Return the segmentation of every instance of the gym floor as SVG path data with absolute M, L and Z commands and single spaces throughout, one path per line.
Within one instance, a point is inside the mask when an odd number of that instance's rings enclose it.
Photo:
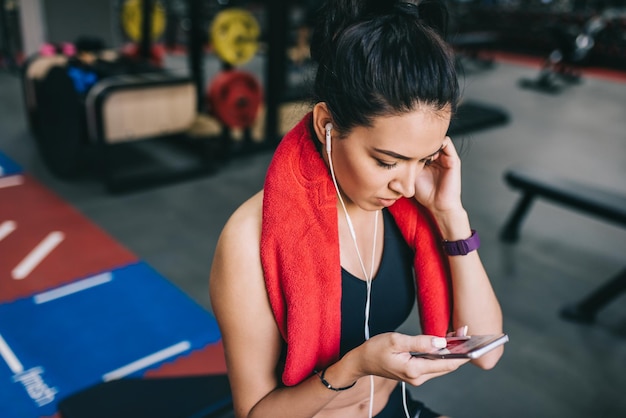
M 562 320 L 557 313 L 565 304 L 577 301 L 625 267 L 626 232 L 621 227 L 541 201 L 535 203 L 523 226 L 518 244 L 502 244 L 497 234 L 520 196 L 504 184 L 503 173 L 507 168 L 522 165 L 547 169 L 573 179 L 626 194 L 626 78 L 585 75 L 582 83 L 553 96 L 519 88 L 518 80 L 537 76 L 538 67 L 508 60 L 498 60 L 494 68 L 466 75 L 463 86 L 464 98 L 500 107 L 510 113 L 510 123 L 454 139 L 462 154 L 464 177 L 463 198 L 474 228 L 481 232 L 482 242 L 480 253 L 503 307 L 506 332 L 511 336 L 503 358 L 496 368 L 487 372 L 469 366 L 410 390 L 432 408 L 457 418 L 490 417 L 626 417 L 626 294 L 622 295 L 601 311 L 594 325 L 583 325 Z M 0 150 L 189 295 L 209 311 L 208 279 L 212 256 L 221 229 L 233 210 L 262 187 L 264 173 L 271 158 L 271 151 L 238 158 L 224 165 L 216 174 L 199 179 L 120 195 L 108 195 L 100 182 L 88 178 L 68 182 L 53 177 L 41 161 L 26 125 L 20 82 L 16 75 L 0 72 Z M 417 333 L 414 317 L 402 329 Z

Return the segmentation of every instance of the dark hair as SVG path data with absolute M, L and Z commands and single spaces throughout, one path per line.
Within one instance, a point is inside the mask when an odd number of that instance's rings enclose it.
M 371 126 L 373 117 L 393 115 L 411 111 L 422 105 L 432 106 L 439 111 L 449 105 L 454 113 L 460 95 L 453 52 L 444 39 L 447 21 L 447 12 L 442 2 L 426 0 L 416 4 L 391 0 L 327 0 L 318 12 L 311 43 L 311 55 L 318 65 L 313 94 L 314 102 L 326 102 L 339 134 L 345 133 L 357 126 Z

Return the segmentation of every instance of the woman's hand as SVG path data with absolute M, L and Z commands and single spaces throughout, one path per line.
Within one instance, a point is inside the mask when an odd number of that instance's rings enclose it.
M 371 375 L 379 376 L 399 381 L 403 381 L 415 386 L 420 385 L 433 378 L 452 372 L 469 361 L 464 359 L 458 360 L 430 360 L 412 356 L 409 352 L 431 352 L 446 346 L 446 339 L 427 335 L 411 336 L 394 332 L 376 335 L 358 347 L 346 354 L 345 360 L 353 362 L 358 373 L 355 378 Z
M 415 199 L 421 204 L 429 209 L 432 213 L 444 213 L 460 209 L 462 209 L 461 198 L 461 162 L 454 145 L 450 137 L 446 137 L 439 153 L 429 164 L 428 161 L 422 171 L 417 175 L 415 183 Z

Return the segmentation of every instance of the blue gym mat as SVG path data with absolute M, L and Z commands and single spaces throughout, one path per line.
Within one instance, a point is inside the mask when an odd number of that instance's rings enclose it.
M 22 168 L 16 163 L 0 151 L 0 177 L 5 176 L 16 174 L 22 172 Z
M 5 418 L 25 418 L 55 415 L 57 408 L 57 402 L 65 396 L 100 382 L 127 377 L 138 377 L 148 370 L 220 340 L 220 333 L 213 316 L 145 263 L 139 262 L 116 270 L 77 280 L 67 285 L 0 305 L 0 417 Z

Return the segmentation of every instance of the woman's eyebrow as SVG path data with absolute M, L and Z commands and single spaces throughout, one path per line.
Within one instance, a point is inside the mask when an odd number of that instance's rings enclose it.
M 397 159 L 404 160 L 409 160 L 412 159 L 408 157 L 394 152 L 393 151 L 376 148 L 373 149 L 378 152 L 392 157 Z
M 397 153 L 389 150 L 374 148 L 374 150 L 378 152 L 400 160 L 409 160 L 412 158 Z M 422 160 L 427 159 L 435 155 L 441 151 L 443 149 L 444 145 L 442 144 L 440 148 L 436 151 L 431 154 L 424 157 L 419 160 Z

